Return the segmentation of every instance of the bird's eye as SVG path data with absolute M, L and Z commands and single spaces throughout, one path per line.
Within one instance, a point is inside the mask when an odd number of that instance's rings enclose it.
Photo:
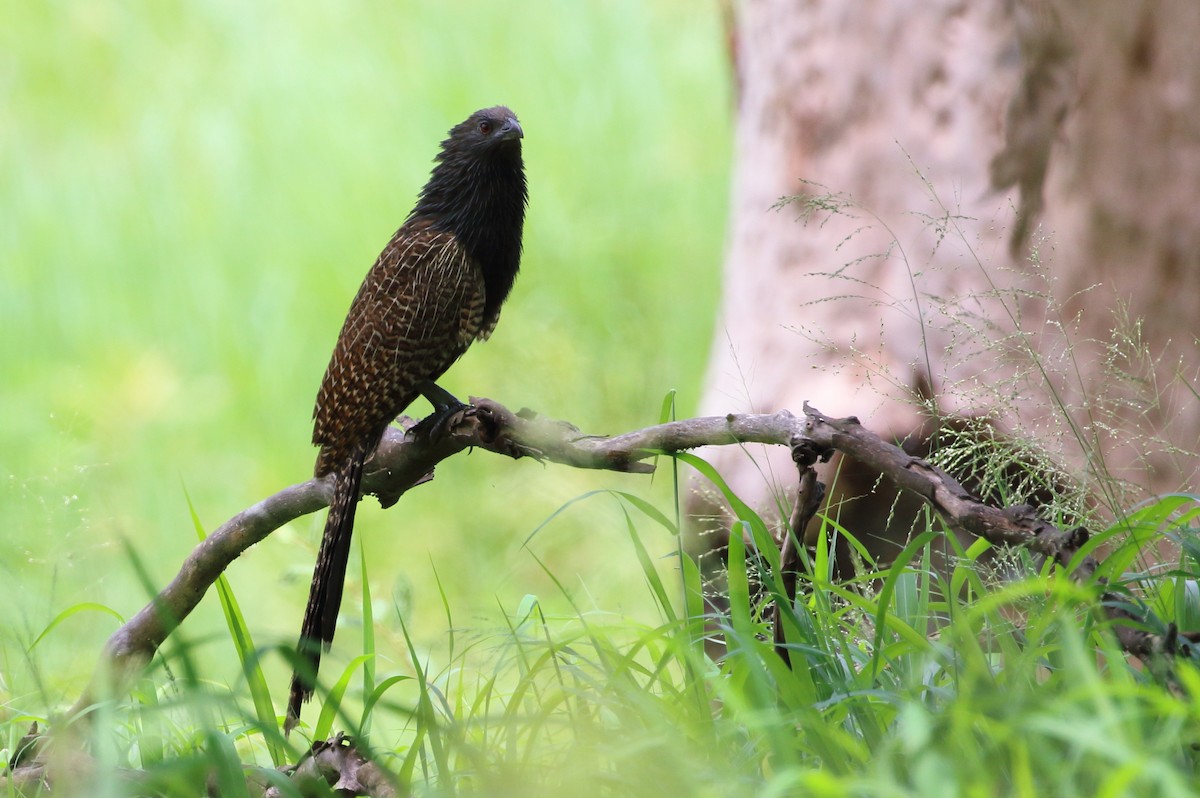
M 482 134 L 487 135 L 491 133 L 493 129 L 493 125 L 491 121 L 484 120 L 479 123 L 479 129 Z

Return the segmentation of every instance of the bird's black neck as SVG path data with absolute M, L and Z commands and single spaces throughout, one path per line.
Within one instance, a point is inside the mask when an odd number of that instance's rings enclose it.
M 408 219 L 430 219 L 433 227 L 453 234 L 471 257 L 480 264 L 484 275 L 486 296 L 485 318 L 494 319 L 511 288 L 518 272 L 521 254 L 523 223 L 527 198 L 527 189 L 520 152 L 516 151 L 479 159 L 460 159 L 448 156 L 440 159 Z

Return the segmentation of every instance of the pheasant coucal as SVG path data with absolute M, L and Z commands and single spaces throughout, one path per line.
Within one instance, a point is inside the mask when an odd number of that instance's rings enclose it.
M 512 110 L 499 106 L 476 112 L 449 132 L 414 209 L 374 263 L 352 303 L 317 395 L 313 441 L 320 449 L 315 468 L 316 477 L 332 476 L 334 491 L 313 576 L 298 647 L 300 661 L 293 674 L 285 727 L 289 731 L 298 721 L 301 704 L 311 697 L 321 654 L 332 642 L 343 588 L 364 462 L 374 452 L 389 424 L 423 393 L 440 413 L 458 406 L 456 400 L 434 383 L 476 340 L 489 338 L 519 270 L 527 190 L 521 151 L 522 128 Z

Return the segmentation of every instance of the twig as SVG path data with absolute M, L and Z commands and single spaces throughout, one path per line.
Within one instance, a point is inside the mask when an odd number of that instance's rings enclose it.
M 817 480 L 817 475 L 814 467 L 818 460 L 826 462 L 832 454 L 832 450 L 818 451 L 806 437 L 793 440 L 792 457 L 799 471 L 799 484 L 796 501 L 781 548 L 780 563 L 781 578 L 785 596 L 791 602 L 795 601 L 798 572 L 801 565 L 800 548 L 803 543 L 805 530 L 818 511 L 825 494 L 825 485 Z M 776 652 L 784 662 L 790 666 L 790 654 L 786 645 L 783 608 L 777 600 L 774 607 L 773 627 Z

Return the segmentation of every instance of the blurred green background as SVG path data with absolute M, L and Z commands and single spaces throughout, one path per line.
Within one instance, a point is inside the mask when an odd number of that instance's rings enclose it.
M 409 210 L 448 128 L 479 107 L 505 102 L 520 115 L 531 196 L 522 273 L 492 341 L 474 348 L 441 382 L 456 395 L 481 395 L 570 420 L 588 432 L 612 434 L 656 422 L 664 393 L 678 388 L 680 414 L 694 410 L 709 345 L 725 228 L 732 108 L 721 10 L 716 2 L 260 2 L 0 2 L 0 527 L 4 556 L 0 558 L 0 693 L 11 712 L 74 699 L 115 621 L 102 614 L 77 614 L 29 653 L 30 644 L 57 613 L 79 602 L 100 602 L 129 618 L 148 598 L 129 552 L 141 559 L 156 587 L 166 583 L 195 542 L 187 497 L 209 531 L 252 503 L 312 473 L 311 413 L 315 392 L 349 301 L 370 264 Z M 367 546 L 384 671 L 407 666 L 394 607 L 400 607 L 420 644 L 436 651 L 448 627 L 433 573 L 439 573 L 457 626 L 492 628 L 530 592 L 550 608 L 567 606 L 533 555 L 543 560 L 582 608 L 650 616 L 652 606 L 615 502 L 599 495 L 555 518 L 523 548 L 523 541 L 569 499 L 599 487 L 633 491 L 671 509 L 671 480 L 579 471 L 477 453 L 443 463 L 436 478 L 384 513 L 372 499 L 360 509 L 357 535 Z M 227 572 L 259 645 L 295 642 L 324 513 L 285 527 L 249 552 Z M 219 682 L 241 678 L 213 595 L 182 628 Z M 353 561 L 339 636 L 326 675 L 356 652 L 360 581 Z M 645 541 L 652 554 L 668 555 L 675 541 L 647 524 Z M 286 683 L 283 664 L 269 661 L 278 706 Z

